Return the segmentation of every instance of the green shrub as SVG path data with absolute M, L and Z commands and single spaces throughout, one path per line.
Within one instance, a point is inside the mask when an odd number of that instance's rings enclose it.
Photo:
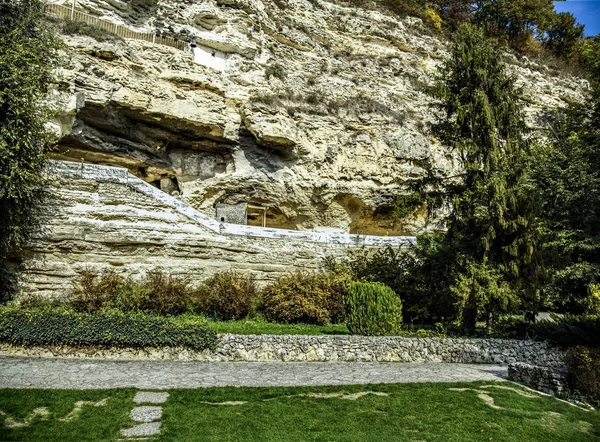
M 109 41 L 121 40 L 123 39 L 116 34 L 100 27 L 95 26 L 83 22 L 66 19 L 62 27 L 62 33 L 66 35 L 85 35 L 93 38 L 100 42 Z
M 492 328 L 492 336 L 497 338 L 506 339 L 523 339 L 529 336 L 529 330 L 535 325 L 524 320 L 522 315 L 510 315 L 506 316 L 501 316 L 494 321 Z
M 107 304 L 115 300 L 125 288 L 126 284 L 125 278 L 110 269 L 104 269 L 101 274 L 96 274 L 89 270 L 84 270 L 75 281 L 71 296 L 70 303 L 77 311 L 90 313 L 100 311 Z
M 531 337 L 537 340 L 545 340 L 556 346 L 564 348 L 575 346 L 582 346 L 596 348 L 600 348 L 600 315 L 581 315 L 579 316 L 566 316 L 562 318 L 557 318 L 556 322 L 546 321 L 541 321 L 530 327 L 530 332 Z
M 578 346 L 569 349 L 566 354 L 565 363 L 567 367 L 567 374 L 566 378 L 568 387 L 571 392 L 578 393 L 590 403 L 596 406 L 600 404 L 600 350 Z
M 139 289 L 134 286 L 125 292 L 132 307 L 136 310 L 151 312 L 164 315 L 173 314 L 180 314 L 186 311 L 194 310 L 197 304 L 198 292 L 190 284 L 186 278 L 167 274 L 160 270 L 156 270 L 146 274 L 139 284 Z
M 459 299 L 449 288 L 454 281 L 454 275 L 449 273 L 448 268 L 454 258 L 442 245 L 443 236 L 437 235 L 423 235 L 419 237 L 416 246 L 397 248 L 388 247 L 374 251 L 369 248 L 356 249 L 341 265 L 330 259 L 326 264 L 328 270 L 340 269 L 351 273 L 357 281 L 378 282 L 389 286 L 402 300 L 405 322 L 431 326 L 438 322 L 449 324 L 455 321 L 459 315 Z
M 105 270 L 99 275 L 87 270 L 81 273 L 74 286 L 70 302 L 77 311 L 90 313 L 100 311 L 106 308 L 115 308 L 125 311 L 139 311 L 152 312 L 165 315 L 170 314 L 180 314 L 186 311 L 195 309 L 197 305 L 198 291 L 191 287 L 187 279 L 167 274 L 160 270 L 155 270 L 146 274 L 140 281 L 135 281 L 122 277 L 112 270 Z
M 9 302 L 9 305 L 15 305 L 22 309 L 50 308 L 54 307 L 58 307 L 62 304 L 59 300 L 45 296 L 35 294 L 31 295 L 23 295 L 15 298 L 13 301 Z
M 108 311 L 97 313 L 80 313 L 64 309 L 35 309 L 27 310 L 3 307 L 0 311 L 0 342 L 23 346 L 48 345 L 92 346 L 133 347 L 137 348 L 148 347 L 183 347 L 196 350 L 214 349 L 217 341 L 217 333 L 204 322 L 185 322 L 177 319 L 139 313 L 124 313 L 117 311 Z
M 391 335 L 395 334 L 399 331 L 402 321 L 402 305 L 400 299 L 392 289 L 380 283 L 366 283 L 356 282 L 351 285 L 349 290 L 344 297 L 344 304 L 346 311 L 346 325 L 352 334 L 356 334 L 372 336 Z
M 582 346 L 594 348 L 600 348 L 600 315 L 568 315 L 563 317 L 556 316 L 553 321 L 543 320 L 536 323 L 532 323 L 525 321 L 521 318 L 514 316 L 499 319 L 493 326 L 493 337 L 511 339 L 532 339 L 540 341 L 546 341 L 555 346 L 563 348 L 568 348 L 574 346 Z
M 262 292 L 260 308 L 267 320 L 272 322 L 316 324 L 320 325 L 332 323 L 339 323 L 344 321 L 343 295 L 351 284 L 351 277 L 346 273 L 315 273 L 298 272 L 281 277 L 277 281 L 266 286 Z
M 218 320 L 234 320 L 254 316 L 258 293 L 254 277 L 242 275 L 234 271 L 218 273 L 203 283 L 199 289 L 198 298 L 198 305 L 199 309 Z

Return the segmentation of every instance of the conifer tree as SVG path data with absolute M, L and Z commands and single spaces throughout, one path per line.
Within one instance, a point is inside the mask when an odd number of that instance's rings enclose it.
M 448 212 L 447 223 L 448 231 L 443 240 L 444 253 L 454 258 L 447 271 L 452 273 L 452 290 L 462 306 L 461 320 L 466 331 L 474 331 L 477 314 L 483 314 L 491 320 L 494 315 L 516 305 L 522 305 L 527 309 L 535 309 L 537 289 L 535 202 L 525 173 L 528 145 L 522 111 L 514 81 L 506 72 L 500 58 L 500 50 L 496 42 L 485 37 L 480 29 L 468 24 L 459 29 L 449 58 L 444 64 L 434 94 L 437 98 L 438 121 L 433 129 L 442 142 L 456 151 L 461 172 L 458 177 L 431 177 L 420 184 L 428 189 L 426 193 L 430 207 L 445 206 Z

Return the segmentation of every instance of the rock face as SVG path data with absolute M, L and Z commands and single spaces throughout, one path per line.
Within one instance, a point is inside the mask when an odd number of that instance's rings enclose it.
M 64 35 L 66 65 L 58 71 L 58 82 L 51 98 L 60 112 L 53 125 L 58 141 L 57 157 L 130 168 L 130 172 L 171 192 L 177 190 L 189 204 L 213 217 L 215 205 L 245 203 L 267 207 L 267 226 L 382 235 L 414 234 L 440 227 L 426 220 L 422 210 L 401 221 L 393 216 L 394 197 L 406 191 L 406 185 L 430 168 L 440 171 L 456 171 L 455 156 L 426 131 L 434 116 L 430 110 L 431 98 L 422 91 L 434 80 L 437 69 L 447 52 L 448 42 L 428 30 L 419 19 L 392 17 L 380 12 L 351 8 L 319 0 L 205 0 L 78 0 L 77 5 L 86 13 L 138 31 L 150 32 L 170 25 L 196 35 L 198 44 L 194 54 L 155 43 L 130 39 L 99 42 L 88 36 Z M 527 99 L 528 122 L 533 128 L 541 127 L 547 111 L 584 98 L 586 82 L 557 74 L 524 58 L 506 57 Z
M 159 268 L 169 275 L 183 276 L 194 285 L 218 272 L 232 270 L 253 275 L 260 285 L 295 270 L 314 271 L 321 269 L 325 257 L 341 258 L 357 246 L 402 245 L 411 238 L 369 237 L 266 229 L 220 223 L 192 209 L 184 203 L 165 194 L 121 169 L 57 162 L 48 177 L 49 184 L 44 205 L 43 227 L 36 234 L 21 257 L 20 268 L 21 289 L 24 293 L 63 299 L 70 294 L 74 278 L 85 269 L 97 273 L 108 267 L 125 276 L 138 277 Z M 81 167 L 81 176 L 77 176 L 76 169 Z

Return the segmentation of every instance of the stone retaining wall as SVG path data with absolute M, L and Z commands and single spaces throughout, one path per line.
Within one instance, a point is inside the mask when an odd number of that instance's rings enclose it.
M 84 179 L 112 183 L 123 184 L 153 199 L 194 221 L 203 227 L 216 233 L 224 235 L 271 239 L 277 239 L 328 244 L 341 244 L 355 246 L 365 246 L 388 247 L 410 246 L 416 244 L 416 237 L 410 236 L 383 236 L 352 234 L 339 234 L 320 232 L 302 231 L 224 223 L 220 222 L 197 211 L 192 207 L 160 190 L 131 174 L 124 168 L 101 165 L 78 163 L 68 161 L 48 160 L 48 171 L 53 174 L 72 179 Z
M 548 367 L 543 367 L 522 362 L 509 363 L 508 372 L 508 379 L 512 381 L 520 383 L 537 390 L 550 394 L 555 394 L 560 393 L 565 390 L 564 381 L 564 374 L 562 370 Z
M 55 356 L 121 359 L 219 361 L 262 361 L 371 362 L 438 362 L 457 363 L 508 364 L 518 362 L 543 365 L 549 367 L 562 367 L 564 354 L 560 351 L 552 348 L 544 343 L 528 341 L 487 339 L 459 339 L 341 336 L 251 335 L 235 335 L 228 334 L 220 336 L 220 341 L 216 350 L 199 352 L 174 348 L 124 349 L 78 349 L 67 347 L 37 347 L 26 349 L 5 345 L 0 346 L 0 354 L 9 355 L 24 355 L 50 357 Z

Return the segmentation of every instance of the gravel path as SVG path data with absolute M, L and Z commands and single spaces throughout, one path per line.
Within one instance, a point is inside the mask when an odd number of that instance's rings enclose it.
M 192 362 L 170 361 L 123 361 L 20 357 L 0 357 L 0 388 L 30 388 L 85 389 L 131 387 L 143 389 L 193 388 L 219 386 L 310 386 L 378 383 L 443 382 L 465 382 L 481 380 L 501 380 L 507 378 L 507 367 L 498 365 L 453 364 L 445 363 L 354 363 L 346 362 L 336 363 L 302 362 L 292 363 L 270 362 Z

